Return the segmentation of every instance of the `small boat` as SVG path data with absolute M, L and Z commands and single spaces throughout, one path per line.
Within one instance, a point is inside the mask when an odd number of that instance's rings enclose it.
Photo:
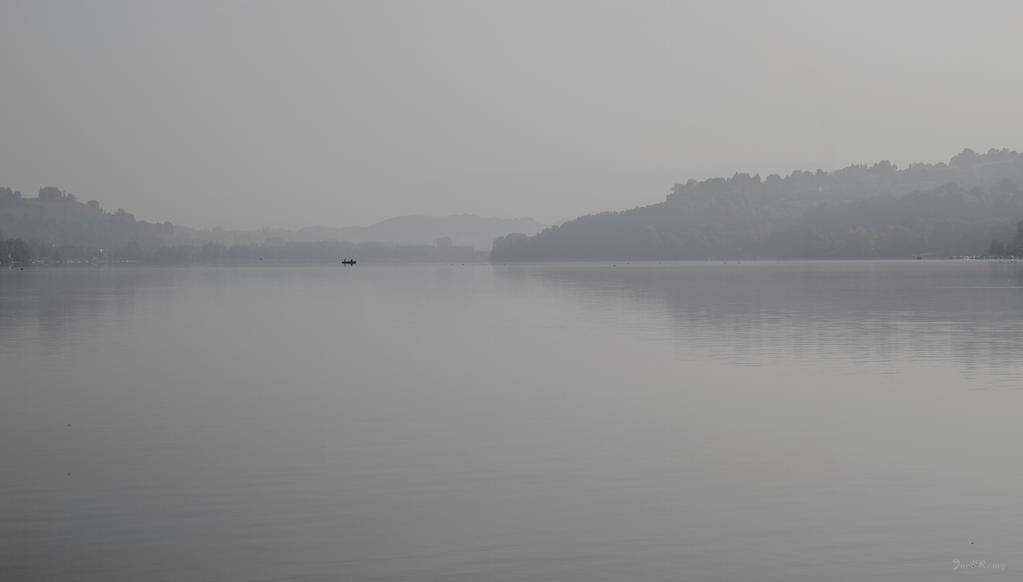
M 342 265 L 349 265 L 354 266 L 358 262 L 354 259 L 341 259 L 341 261 L 340 261 Z

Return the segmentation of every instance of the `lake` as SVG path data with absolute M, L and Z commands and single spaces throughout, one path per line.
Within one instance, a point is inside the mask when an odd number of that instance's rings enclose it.
M 1023 264 L 976 261 L 887 262 L 583 263 L 491 265 L 155 267 L 58 268 L 0 272 L 0 579 L 66 581 L 683 581 L 1002 580 L 1023 571 L 1023 468 L 1018 453 L 1023 434 Z

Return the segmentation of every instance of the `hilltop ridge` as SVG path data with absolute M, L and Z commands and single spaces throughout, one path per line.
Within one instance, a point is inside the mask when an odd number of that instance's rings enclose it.
M 513 231 L 538 232 L 541 226 L 530 218 L 512 219 L 488 218 L 470 215 L 395 217 L 367 227 L 308 227 L 296 231 L 270 228 L 250 231 L 188 228 L 171 224 L 140 221 L 122 208 L 108 213 L 95 199 L 82 203 L 74 194 L 53 187 L 43 187 L 36 198 L 28 198 L 9 188 L 0 188 L 0 264 L 57 264 L 99 261 L 177 263 L 210 262 L 224 263 L 269 260 L 292 261 L 334 261 L 339 256 L 355 256 L 384 261 L 478 261 L 496 237 Z
M 1023 212 L 1023 155 L 1007 149 L 992 149 L 981 155 L 967 148 L 945 163 L 917 163 L 901 169 L 885 160 L 871 165 L 853 165 L 831 172 L 797 170 L 784 177 L 775 174 L 764 178 L 746 173 L 674 185 L 663 202 L 630 210 L 583 216 L 533 235 L 513 234 L 494 240 L 493 261 L 540 260 L 762 258 L 907 258 L 926 254 L 938 256 L 984 254 L 994 238 L 1008 239 Z

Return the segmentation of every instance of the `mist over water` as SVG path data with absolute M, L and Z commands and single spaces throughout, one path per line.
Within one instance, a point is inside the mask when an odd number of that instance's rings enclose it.
M 1023 403 L 1023 120 L 1019 2 L 554 2 L 403 1 L 0 2 L 0 531 L 0 582 L 285 582 L 760 582 L 1005 580 L 1023 570 L 1023 468 L 1018 461 Z
M 1023 369 L 1016 356 L 1023 341 L 1023 271 L 1017 263 L 935 261 L 855 262 L 583 263 L 451 266 L 297 266 L 41 269 L 0 273 L 0 464 L 0 578 L 16 580 L 806 580 L 953 580 L 969 574 L 1004 580 L 1023 566 L 1019 448 Z M 953 570 L 955 560 L 1004 564 L 1005 570 Z

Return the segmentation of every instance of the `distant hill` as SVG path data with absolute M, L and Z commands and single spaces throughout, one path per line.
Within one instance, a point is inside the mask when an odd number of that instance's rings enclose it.
M 37 198 L 24 198 L 20 193 L 7 188 L 0 188 L 0 231 L 4 238 L 17 238 L 26 240 L 36 247 L 32 252 L 37 256 L 56 256 L 75 259 L 90 258 L 100 248 L 107 255 L 117 253 L 126 256 L 155 250 L 168 243 L 172 238 L 174 229 L 170 223 L 152 223 L 136 220 L 134 216 L 121 208 L 112 213 L 104 210 L 96 200 L 81 203 L 74 195 L 52 187 L 40 188 Z
M 885 161 L 870 166 L 856 165 L 832 172 L 795 171 L 787 176 L 772 175 L 765 178 L 740 172 L 728 179 L 719 178 L 676 184 L 664 202 L 630 210 L 584 216 L 533 235 L 513 234 L 494 240 L 491 258 L 499 261 L 532 260 L 757 258 L 907 258 L 920 255 L 939 256 L 985 254 L 994 239 L 1010 239 L 1017 221 L 1023 217 L 1023 155 L 1009 150 L 991 150 L 982 155 L 967 149 L 943 164 L 913 164 L 903 170 Z
M 541 227 L 530 219 L 495 219 L 468 215 L 441 217 L 398 217 L 368 227 L 328 228 L 308 228 L 297 231 L 266 229 L 255 231 L 230 231 L 222 229 L 197 229 L 137 220 L 122 208 L 112 213 L 103 209 L 97 201 L 81 202 L 72 194 L 50 186 L 40 189 L 38 198 L 27 198 L 8 188 L 0 188 L 0 265 L 55 264 L 118 261 L 162 263 L 229 263 L 269 261 L 335 261 L 342 256 L 374 262 L 428 261 L 464 262 L 481 260 L 487 254 L 472 247 L 488 247 L 494 238 L 515 231 L 537 232 Z
M 348 227 L 338 228 L 310 227 L 294 232 L 289 238 L 298 241 L 333 240 L 355 242 L 373 242 L 397 244 L 433 244 L 439 239 L 450 239 L 451 244 L 471 246 L 479 250 L 490 250 L 494 239 L 510 233 L 536 234 L 543 226 L 530 218 L 520 218 L 510 219 L 483 217 L 467 214 L 445 216 L 404 216 L 388 219 L 366 227 Z

